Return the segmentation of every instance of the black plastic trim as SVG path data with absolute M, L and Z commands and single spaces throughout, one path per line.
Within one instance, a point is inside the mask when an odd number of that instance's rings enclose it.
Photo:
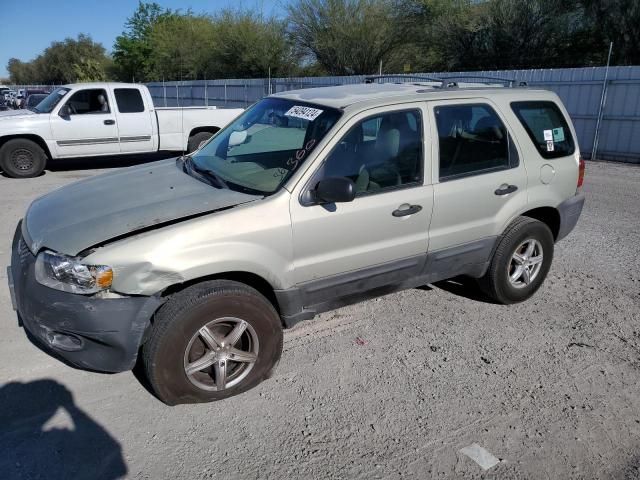
M 556 238 L 556 242 L 567 236 L 575 227 L 581 214 L 585 200 L 585 196 L 582 192 L 563 202 L 557 207 L 560 215 L 560 227 Z
M 398 291 L 440 281 L 460 275 L 466 275 L 477 278 L 481 277 L 487 270 L 496 244 L 500 237 L 488 237 L 480 240 L 371 267 L 303 283 L 289 289 L 275 291 L 284 324 L 289 328 L 301 321 L 313 318 L 316 314 Z
M 150 326 L 150 319 L 160 305 L 166 300 L 157 296 L 121 296 L 117 298 L 102 298 L 97 295 L 79 295 L 53 289 L 39 284 L 35 279 L 34 267 L 36 258 L 28 249 L 21 235 L 19 223 L 15 233 L 12 248 L 11 268 L 19 322 L 39 347 L 51 355 L 80 368 L 98 371 L 115 372 L 130 370 L 135 365 L 139 348 L 146 331 Z M 54 333 L 62 338 L 73 339 L 75 343 L 71 349 L 52 340 Z

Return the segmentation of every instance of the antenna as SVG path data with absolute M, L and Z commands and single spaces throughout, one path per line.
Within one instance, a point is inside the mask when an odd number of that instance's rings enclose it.
M 181 130 L 183 138 L 185 133 L 184 130 L 184 106 L 180 105 L 179 88 L 177 85 L 177 104 L 180 109 L 181 115 Z M 182 155 L 183 157 L 186 153 L 187 148 L 186 148 L 184 142 L 183 144 L 182 143 L 183 147 Z M 182 74 L 180 82 L 181 86 L 183 86 L 183 85 Z M 188 144 L 188 140 L 187 138 L 187 142 Z

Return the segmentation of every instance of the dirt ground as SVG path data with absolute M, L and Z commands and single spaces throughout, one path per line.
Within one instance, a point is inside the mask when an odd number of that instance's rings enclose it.
M 6 280 L 12 232 L 31 200 L 55 188 L 102 171 L 78 164 L 28 180 L 0 179 L 0 460 L 0 478 L 50 478 L 231 479 L 446 478 L 545 479 L 640 478 L 640 166 L 588 162 L 586 185 L 587 203 L 577 229 L 557 246 L 550 276 L 532 300 L 511 307 L 484 303 L 470 287 L 453 281 L 407 291 L 321 315 L 286 332 L 283 357 L 274 377 L 244 395 L 213 404 L 167 407 L 150 395 L 131 372 L 107 375 L 72 369 L 38 350 L 27 339 L 11 307 Z M 459 450 L 476 442 L 501 461 L 486 471 Z

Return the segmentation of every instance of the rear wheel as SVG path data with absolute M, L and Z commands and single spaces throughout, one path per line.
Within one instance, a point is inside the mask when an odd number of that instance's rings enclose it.
M 210 139 L 214 134 L 210 132 L 200 132 L 193 135 L 189 138 L 188 145 L 188 153 L 191 153 L 195 151 L 200 148 L 200 145 Z
M 18 138 L 7 141 L 0 149 L 0 169 L 8 176 L 14 178 L 27 178 L 39 176 L 46 166 L 47 156 L 43 149 L 36 143 L 27 139 Z
M 540 221 L 527 217 L 518 217 L 507 229 L 496 249 L 490 265 L 485 276 L 480 279 L 479 283 L 484 292 L 494 300 L 503 304 L 510 304 L 520 302 L 529 298 L 536 292 L 543 282 L 550 268 L 553 259 L 554 243 L 553 236 L 548 226 Z
M 151 336 L 143 348 L 143 363 L 146 375 L 153 390 L 162 401 L 170 405 L 220 400 L 244 392 L 269 377 L 281 357 L 283 336 L 280 318 L 271 303 L 256 290 L 237 282 L 218 280 L 203 283 L 189 288 L 177 294 L 163 306 L 156 316 Z

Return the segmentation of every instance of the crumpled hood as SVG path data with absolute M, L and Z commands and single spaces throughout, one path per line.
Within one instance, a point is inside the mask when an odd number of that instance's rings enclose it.
M 139 166 L 132 167 L 93 177 L 61 188 L 35 200 L 28 209 L 23 226 L 23 235 L 33 253 L 44 247 L 73 256 L 90 247 L 120 236 L 153 226 L 249 202 L 262 197 L 212 187 L 184 173 L 174 158 Z
M 33 115 L 37 115 L 36 113 L 30 110 L 22 109 L 17 110 L 12 110 L 0 111 L 0 121 L 7 119 L 15 119 L 23 117 L 28 117 Z

